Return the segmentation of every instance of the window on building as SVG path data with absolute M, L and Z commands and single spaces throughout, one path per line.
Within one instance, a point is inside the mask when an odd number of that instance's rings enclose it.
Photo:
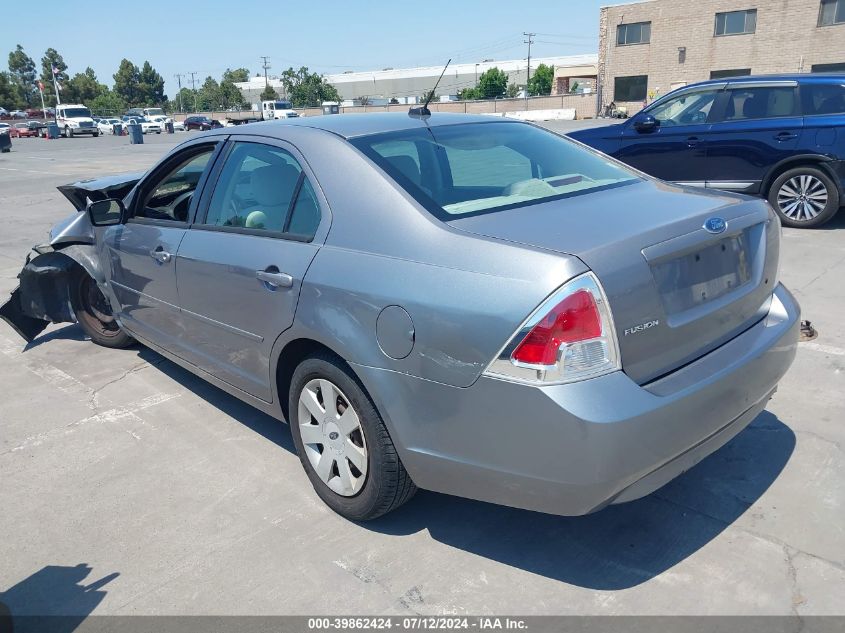
M 621 24 L 617 26 L 617 45 L 646 44 L 650 42 L 650 36 L 651 22 L 641 22 L 639 23 Z
M 845 113 L 845 82 L 831 83 L 812 83 L 808 82 L 801 85 L 801 94 L 803 106 L 803 114 L 808 115 L 828 115 Z
M 755 32 L 756 28 L 757 10 L 755 9 L 719 13 L 716 14 L 715 27 L 715 36 L 719 36 L 743 34 L 750 34 Z
M 795 89 L 791 87 L 776 87 L 741 88 L 740 87 L 730 90 L 724 118 L 728 120 L 743 120 L 790 116 L 797 114 Z
M 845 63 L 829 63 L 825 64 L 816 64 L 812 65 L 811 70 L 812 73 L 835 72 L 845 72 Z
M 845 23 L 845 0 L 821 0 L 819 19 L 818 26 L 827 26 Z
M 743 69 L 715 70 L 710 72 L 710 79 L 719 79 L 726 78 L 743 76 L 747 76 L 751 74 L 751 69 L 747 68 Z
M 620 102 L 641 101 L 646 101 L 647 93 L 648 75 L 639 75 L 637 76 L 623 76 L 614 78 L 614 101 Z

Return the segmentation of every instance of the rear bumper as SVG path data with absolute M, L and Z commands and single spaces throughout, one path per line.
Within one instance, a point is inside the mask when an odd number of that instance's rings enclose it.
M 769 316 L 718 349 L 666 377 L 642 387 L 620 372 L 576 383 L 546 387 L 530 387 L 483 376 L 469 388 L 456 388 L 384 370 L 355 366 L 385 418 L 404 463 L 418 487 L 511 506 L 564 515 L 586 514 L 612 503 L 630 501 L 654 491 L 726 443 L 760 413 L 796 355 L 800 308 L 784 286 L 778 286 Z

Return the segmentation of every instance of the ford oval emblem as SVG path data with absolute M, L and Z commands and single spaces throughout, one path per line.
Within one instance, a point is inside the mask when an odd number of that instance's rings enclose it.
M 727 222 L 723 218 L 717 217 L 711 217 L 706 220 L 703 226 L 704 229 L 710 233 L 714 234 L 718 234 L 725 231 L 727 227 Z

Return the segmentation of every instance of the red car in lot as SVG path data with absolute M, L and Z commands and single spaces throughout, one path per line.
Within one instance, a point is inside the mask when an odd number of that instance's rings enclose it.
M 11 138 L 32 137 L 38 137 L 38 128 L 30 126 L 29 123 L 23 122 L 14 124 L 9 130 L 9 134 Z

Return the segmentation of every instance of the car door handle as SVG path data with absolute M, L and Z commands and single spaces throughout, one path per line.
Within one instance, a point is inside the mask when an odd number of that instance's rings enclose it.
M 158 262 L 162 264 L 169 262 L 172 256 L 169 252 L 164 251 L 160 246 L 156 249 L 149 252 L 150 256 Z
M 696 147 L 699 143 L 701 139 L 699 137 L 691 136 L 693 137 L 688 137 L 687 140 L 688 147 L 692 148 Z
M 268 286 L 272 289 L 281 288 L 290 288 L 293 284 L 293 277 L 288 274 L 280 272 L 277 270 L 262 270 L 256 271 L 256 278 Z
M 774 140 L 781 141 L 791 140 L 797 138 L 797 134 L 792 133 L 788 132 L 781 132 L 774 136 Z

